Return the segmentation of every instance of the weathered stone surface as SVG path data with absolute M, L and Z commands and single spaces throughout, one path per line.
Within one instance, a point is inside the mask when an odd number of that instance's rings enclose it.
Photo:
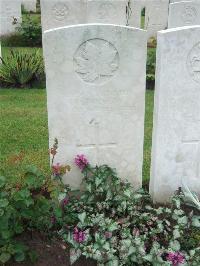
M 70 25 L 82 24 L 93 23 L 105 23 L 125 25 L 127 24 L 127 20 L 126 9 L 128 0 L 58 0 L 41 0 L 42 23 L 43 27 L 43 31 L 54 28 Z
M 15 32 L 17 27 L 21 21 L 21 0 L 0 0 L 0 36 L 5 35 L 11 34 Z
M 66 25 L 80 24 L 85 23 L 86 17 L 86 2 L 82 0 L 41 0 L 41 13 L 42 27 L 43 31 L 59 27 L 68 26 Z
M 200 25 L 200 2 L 198 1 L 181 1 L 183 2 L 179 2 L 171 4 L 170 5 L 169 11 L 168 28 L 180 27 L 185 26 Z
M 126 7 L 127 9 L 128 0 L 87 0 L 87 18 L 86 23 L 107 23 L 121 25 L 125 25 L 127 24 Z
M 200 194 L 200 103 L 200 26 L 186 27 L 173 29 L 159 32 L 158 36 L 157 65 L 155 99 L 154 123 L 153 142 L 150 190 L 153 197 L 156 202 L 162 202 L 168 200 L 175 190 L 182 185 L 183 182 L 187 183 L 190 188 Z
M 91 24 L 87 25 L 80 25 L 45 31 L 44 36 L 44 50 L 47 80 L 48 108 L 50 147 L 56 137 L 59 142 L 59 151 L 56 160 L 61 163 L 69 163 L 72 167 L 72 171 L 65 178 L 65 182 L 75 187 L 79 186 L 81 181 L 81 174 L 74 164 L 74 157 L 78 154 L 85 154 L 92 164 L 107 164 L 112 167 L 116 168 L 121 177 L 126 178 L 138 188 L 142 182 L 143 143 L 145 87 L 146 43 L 146 32 L 135 28 L 100 24 Z
M 22 4 L 27 12 L 28 11 L 36 12 L 36 6 L 37 0 L 22 0 Z
M 133 27 L 140 28 L 142 27 L 141 22 L 141 17 L 143 8 L 147 7 L 146 6 L 146 0 L 132 0 L 130 1 L 129 10 L 128 8 L 129 14 L 128 25 L 132 26 Z
M 147 30 L 148 35 L 149 39 L 151 37 L 156 37 L 158 31 L 162 30 L 167 28 L 168 18 L 168 16 L 169 0 L 130 0 L 130 6 L 131 8 L 129 20 L 129 25 L 134 27 L 138 27 L 141 28 L 141 12 L 144 7 L 145 9 L 145 22 L 144 29 Z

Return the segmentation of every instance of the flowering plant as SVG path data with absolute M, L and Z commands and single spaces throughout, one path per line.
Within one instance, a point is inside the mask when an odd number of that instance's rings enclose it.
M 83 174 L 83 190 L 75 195 L 71 195 L 70 200 L 63 210 L 62 219 L 59 221 L 62 228 L 59 233 L 63 240 L 71 245 L 71 263 L 75 262 L 81 255 L 96 260 L 99 265 L 171 265 L 175 266 L 188 265 L 200 265 L 200 216 L 197 210 L 186 207 L 183 200 L 184 196 L 180 191 L 173 197 L 171 203 L 167 206 L 155 206 L 152 201 L 149 194 L 143 190 L 135 191 L 129 182 L 120 180 L 115 171 L 106 165 L 92 167 L 84 155 L 78 155 L 75 159 L 75 163 L 80 169 Z
M 129 265 L 167 265 L 178 266 L 185 265 L 200 266 L 200 214 L 196 204 L 188 207 L 185 203 L 184 194 L 179 190 L 172 199 L 170 204 L 163 206 L 154 205 L 149 194 L 141 189 L 136 191 L 129 182 L 121 180 L 113 169 L 106 165 L 92 167 L 87 158 L 82 154 L 76 156 L 74 163 L 81 171 L 83 175 L 81 190 L 74 191 L 68 185 L 64 185 L 61 177 L 71 169 L 68 165 L 55 164 L 54 160 L 58 147 L 57 139 L 49 153 L 52 155 L 52 174 L 46 178 L 36 167 L 28 167 L 23 184 L 19 183 L 11 188 L 4 177 L 0 177 L 0 263 L 4 264 L 13 257 L 19 262 L 25 259 L 27 252 L 26 247 L 16 242 L 15 238 L 23 232 L 31 232 L 35 231 L 45 233 L 49 236 L 57 236 L 70 245 L 70 255 L 72 264 L 82 255 L 97 261 L 98 265 L 118 266 Z M 195 196 L 191 197 L 195 203 L 199 202 Z

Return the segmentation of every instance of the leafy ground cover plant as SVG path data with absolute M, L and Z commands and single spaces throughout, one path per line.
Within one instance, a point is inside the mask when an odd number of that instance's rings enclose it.
M 32 254 L 23 244 L 15 239 L 23 232 L 45 232 L 49 237 L 54 236 L 71 246 L 70 253 L 71 264 L 75 263 L 81 255 L 96 261 L 98 265 L 167 265 L 179 266 L 184 265 L 200 266 L 200 214 L 198 208 L 185 205 L 185 196 L 179 189 L 168 206 L 155 206 L 147 192 L 143 190 L 134 191 L 130 183 L 121 180 L 113 169 L 106 165 L 92 167 L 84 155 L 77 155 L 74 162 L 83 174 L 82 190 L 74 190 L 62 183 L 62 176 L 70 171 L 70 165 L 62 165 L 54 162 L 58 147 L 58 143 L 56 139 L 54 145 L 50 150 L 52 158 L 52 176 L 46 177 L 34 167 L 28 167 L 23 183 L 10 187 L 4 177 L 0 178 L 0 262 L 4 263 L 13 257 L 20 262 Z
M 148 193 L 142 190 L 134 192 L 133 188 L 128 182 L 120 180 L 113 169 L 105 165 L 92 167 L 83 155 L 80 155 L 75 158 L 75 162 L 82 172 L 84 177 L 83 182 L 83 190 L 82 194 L 78 193 L 78 196 L 72 195 L 68 192 L 61 202 L 63 212 L 60 217 L 55 217 L 54 223 L 63 228 L 58 232 L 63 239 L 71 245 L 71 262 L 73 263 L 82 255 L 97 261 L 99 265 L 196 265 L 200 265 L 200 216 L 197 210 L 185 207 L 183 199 L 183 195 L 180 191 L 172 199 L 170 206 L 154 206 L 154 205 Z
M 43 59 L 41 55 L 39 50 L 36 50 L 30 53 L 25 52 L 18 50 L 11 50 L 10 53 L 3 58 L 0 58 L 1 62 L 0 67 L 0 81 L 3 85 L 8 86 L 21 87 L 30 86 L 34 84 L 34 82 L 38 82 L 43 80 L 45 75 L 44 72 L 44 66 Z
M 8 181 L 4 177 L 0 177 L 0 263 L 4 264 L 12 258 L 16 261 L 20 262 L 28 258 L 32 258 L 33 253 L 22 243 L 15 238 L 25 232 L 33 233 L 35 230 L 42 233 L 50 234 L 50 230 L 52 226 L 51 219 L 51 215 L 52 209 L 56 210 L 58 203 L 55 199 L 58 197 L 56 197 L 52 200 L 54 194 L 55 196 L 59 187 L 50 180 L 43 176 L 41 172 L 34 167 L 29 167 L 25 175 L 25 179 L 23 183 L 19 182 L 14 186 L 10 186 Z

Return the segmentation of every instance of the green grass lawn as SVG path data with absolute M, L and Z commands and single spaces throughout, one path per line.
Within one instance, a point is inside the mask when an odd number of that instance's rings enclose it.
M 1 174 L 8 176 L 11 180 L 15 180 L 23 176 L 23 173 L 26 166 L 30 164 L 34 164 L 47 173 L 49 170 L 48 139 L 47 115 L 46 100 L 46 91 L 37 89 L 2 89 L 0 92 L 0 122 L 1 126 L 0 141 L 1 144 L 0 153 Z M 146 113 L 145 132 L 144 155 L 144 170 L 143 174 L 144 180 L 148 180 L 149 176 L 151 145 L 152 120 L 153 102 L 153 91 L 147 91 L 146 98 Z

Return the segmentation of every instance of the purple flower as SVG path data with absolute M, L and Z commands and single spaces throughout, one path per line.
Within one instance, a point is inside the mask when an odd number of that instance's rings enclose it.
M 184 255 L 179 252 L 169 252 L 166 258 L 167 260 L 171 262 L 173 266 L 177 266 L 184 263 L 185 262 L 185 258 Z
M 64 198 L 61 202 L 61 207 L 63 208 L 68 204 L 69 200 L 69 198 L 65 197 L 67 198 Z
M 76 227 L 75 227 L 73 231 L 73 237 L 74 241 L 79 242 L 77 243 L 81 243 L 85 241 L 86 237 L 86 233 L 85 232 L 80 230 Z
M 110 239 L 112 236 L 112 232 L 106 231 L 105 234 L 104 234 L 106 239 Z
M 79 168 L 82 172 L 84 169 L 89 163 L 86 157 L 82 154 L 83 155 L 78 155 L 76 156 L 74 162 L 75 160 L 75 163 Z

